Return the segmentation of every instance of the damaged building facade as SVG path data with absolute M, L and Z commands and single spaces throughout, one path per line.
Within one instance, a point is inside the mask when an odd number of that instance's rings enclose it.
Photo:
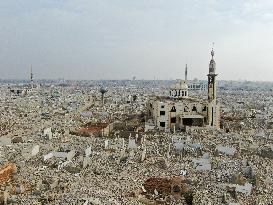
M 158 96 L 153 99 L 149 100 L 147 107 L 148 113 L 148 122 L 151 122 L 157 127 L 161 130 L 178 129 L 184 129 L 188 126 L 196 126 L 201 127 L 208 126 L 216 128 L 220 128 L 220 105 L 216 98 L 216 63 L 214 59 L 214 52 L 212 49 L 211 54 L 211 59 L 209 65 L 208 84 L 208 96 L 207 100 L 196 98 L 190 97 L 189 94 L 187 82 L 187 66 L 185 73 L 185 79 L 171 86 L 169 92 L 169 96 Z

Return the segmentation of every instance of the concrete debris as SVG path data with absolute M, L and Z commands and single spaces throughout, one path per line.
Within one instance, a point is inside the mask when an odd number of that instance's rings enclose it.
M 181 170 L 180 173 L 181 176 L 186 176 L 187 172 L 186 170 Z
M 6 137 L 1 137 L 0 140 L 0 145 L 3 146 L 11 145 L 12 143 L 11 139 Z
M 201 88 L 197 91 L 188 90 L 184 82 L 176 83 L 170 93 L 169 88 L 174 81 L 142 81 L 122 80 L 118 81 L 40 81 L 41 87 L 21 92 L 26 83 L 19 84 L 14 82 L 0 84 L 0 170 L 0 204 L 107 204 L 111 205 L 126 204 L 130 205 L 153 204 L 228 204 L 232 205 L 245 204 L 273 204 L 273 174 L 271 170 L 273 166 L 273 109 L 272 84 L 263 86 L 249 82 L 219 82 L 216 101 L 222 103 L 208 103 L 207 92 L 203 92 Z M 208 118 L 207 114 L 214 110 L 217 118 Z M 102 85 L 107 92 L 103 95 L 103 104 L 100 89 Z
M 145 159 L 146 155 L 146 148 L 144 148 L 141 155 L 141 161 L 142 163 Z
M 71 150 L 68 154 L 67 152 L 67 158 L 66 156 L 67 160 L 70 160 L 71 161 L 74 157 L 76 155 L 76 151 L 75 150 Z
M 235 154 L 236 150 L 236 149 L 232 147 L 228 147 L 218 146 L 217 148 L 218 152 L 222 153 L 223 154 L 233 156 Z
M 85 151 L 85 156 L 88 157 L 92 154 L 92 152 L 91 147 L 88 147 Z
M 185 144 L 181 142 L 178 142 L 174 144 L 175 149 L 178 151 L 180 151 L 184 149 L 185 148 Z
M 35 145 L 32 150 L 31 155 L 34 156 L 38 154 L 39 152 L 40 146 L 39 145 Z
M 88 157 L 84 157 L 83 162 L 83 168 L 87 168 L 85 167 L 89 166 L 91 159 Z
M 45 137 L 46 137 L 50 140 L 51 140 L 53 136 L 52 129 L 51 127 L 49 128 L 44 129 L 44 133 L 43 133 Z
M 15 164 L 9 164 L 5 166 L 0 170 L 0 184 L 3 184 L 9 181 L 13 175 L 17 172 L 17 168 Z
M 244 186 L 238 185 L 236 187 L 236 191 L 244 194 L 247 196 L 249 196 L 251 194 L 252 188 L 252 184 L 248 183 L 247 182 Z
M 137 145 L 135 139 L 130 139 L 129 137 L 128 149 L 136 149 L 137 147 Z
M 49 154 L 42 156 L 44 157 L 44 161 L 45 161 L 55 156 L 54 155 L 51 151 L 50 153 L 47 153 Z
M 144 186 L 145 192 L 142 193 L 142 195 L 145 195 L 148 199 L 152 199 L 156 200 L 161 198 L 161 201 L 165 201 L 168 197 L 172 195 L 177 201 L 178 203 L 181 198 L 188 204 L 192 204 L 193 197 L 192 192 L 189 188 L 187 184 L 185 182 L 185 178 L 181 177 L 174 177 L 170 179 L 166 178 L 150 178 L 146 180 L 143 186 Z
M 205 159 L 202 158 L 198 159 L 193 159 L 194 166 L 197 171 L 210 171 L 212 167 L 211 164 L 211 160 L 209 159 Z
M 109 140 L 105 140 L 104 144 L 104 148 L 107 149 L 109 145 Z

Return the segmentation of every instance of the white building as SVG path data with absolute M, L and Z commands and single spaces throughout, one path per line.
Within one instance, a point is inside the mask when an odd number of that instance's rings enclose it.
M 193 80 L 187 83 L 188 85 L 188 90 L 191 91 L 207 91 L 208 85 L 207 87 L 207 83 L 205 83 L 196 79 Z

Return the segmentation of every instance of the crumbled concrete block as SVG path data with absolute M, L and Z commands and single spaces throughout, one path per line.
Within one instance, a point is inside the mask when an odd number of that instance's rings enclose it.
M 44 156 L 44 161 L 45 161 L 53 157 L 54 157 L 54 153 L 51 152 L 45 155 Z
M 137 147 L 137 145 L 135 139 L 129 139 L 128 148 L 129 149 L 136 149 Z
M 11 139 L 6 137 L 0 137 L 0 145 L 5 146 L 13 144 L 12 143 Z
M 66 152 L 53 152 L 54 157 L 59 158 L 63 158 L 63 159 L 67 158 L 67 154 L 69 153 Z
M 178 141 L 180 142 L 175 142 L 174 145 L 175 150 L 179 150 L 179 151 L 184 149 L 185 147 L 185 143 L 183 142 Z
M 76 154 L 76 151 L 75 150 L 71 150 L 68 154 L 67 152 L 67 158 L 66 156 L 67 160 L 72 160 Z
M 108 149 L 109 144 L 109 140 L 105 140 L 104 144 L 104 148 L 107 149 Z
M 236 191 L 244 194 L 247 196 L 249 196 L 251 194 L 252 188 L 252 184 L 248 183 L 247 182 L 244 186 L 238 185 L 236 187 Z
M 40 147 L 39 145 L 35 145 L 32 150 L 31 153 L 32 156 L 35 156 L 39 153 Z
M 209 159 L 204 159 L 200 158 L 202 159 L 193 159 L 194 166 L 197 171 L 210 171 L 211 169 L 211 160 Z
M 85 156 L 88 157 L 92 154 L 92 152 L 91 147 L 88 147 L 85 151 Z
M 89 166 L 91 159 L 88 157 L 84 157 L 83 162 L 83 168 L 87 168 L 85 167 Z
M 44 134 L 43 132 L 44 136 L 48 137 L 49 140 L 51 140 L 53 136 L 52 129 L 51 127 L 49 128 L 44 129 Z
M 218 152 L 228 155 L 233 156 L 235 154 L 236 150 L 234 147 L 227 147 L 221 146 L 217 146 L 217 148 Z

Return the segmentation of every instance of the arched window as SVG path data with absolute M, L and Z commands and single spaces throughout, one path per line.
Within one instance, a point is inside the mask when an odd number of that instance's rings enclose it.
M 192 111 L 195 111 L 196 113 L 197 109 L 195 105 L 194 105 L 192 109 Z
M 188 112 L 189 109 L 186 105 L 184 108 L 184 112 Z
M 171 109 L 171 112 L 176 112 L 176 109 L 174 105 Z

